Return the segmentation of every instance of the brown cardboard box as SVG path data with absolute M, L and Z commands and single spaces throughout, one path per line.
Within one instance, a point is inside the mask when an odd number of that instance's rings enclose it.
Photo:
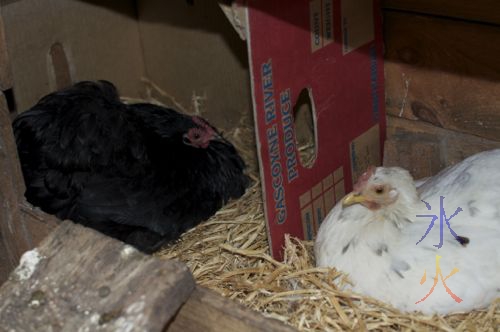
M 16 107 L 18 112 L 25 110 L 51 91 L 81 80 L 106 79 L 116 84 L 123 96 L 144 98 L 147 94 L 145 78 L 166 93 L 155 96 L 165 103 L 204 116 L 218 127 L 229 129 L 238 125 L 241 118 L 251 116 L 253 108 L 269 234 L 274 256 L 279 256 L 285 233 L 311 238 L 328 210 L 352 186 L 352 182 L 367 164 L 379 163 L 385 126 L 383 106 L 383 87 L 381 31 L 377 1 L 367 0 L 236 1 L 136 0 L 4 0 L 0 2 L 13 85 L 11 108 Z M 314 162 L 305 166 L 301 166 L 302 147 L 311 143 Z M 266 123 L 265 93 L 269 101 L 275 102 L 278 112 Z M 282 182 L 278 189 L 273 188 L 273 167 L 278 165 Z M 281 194 L 285 197 L 277 214 L 275 197 Z M 282 157 L 272 163 L 270 150 Z

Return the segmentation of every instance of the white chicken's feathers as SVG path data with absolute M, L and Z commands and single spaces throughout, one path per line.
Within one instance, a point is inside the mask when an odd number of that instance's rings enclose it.
M 370 181 L 388 182 L 399 191 L 398 200 L 386 208 L 373 211 L 359 204 L 343 208 L 341 203 L 337 204 L 322 223 L 316 240 L 315 251 L 318 266 L 332 266 L 347 273 L 354 284 L 354 290 L 390 303 L 404 311 L 420 310 L 426 313 L 445 313 L 463 311 L 484 307 L 500 295 L 500 170 L 500 149 L 477 154 L 421 183 L 418 189 L 420 197 L 416 195 L 414 183 L 404 170 L 397 168 L 378 168 Z M 460 270 L 445 280 L 448 289 L 463 300 L 458 304 L 446 290 L 440 277 L 432 293 L 422 303 L 414 304 L 427 294 L 433 285 L 436 272 L 436 255 L 441 256 L 440 264 L 443 280 L 456 268 Z M 451 228 L 460 238 L 455 239 L 443 218 L 443 236 L 441 249 L 436 247 L 440 242 L 440 196 L 444 196 L 443 209 Z M 425 234 L 433 217 L 416 217 L 419 215 L 436 215 L 434 226 L 420 243 L 416 244 Z M 425 271 L 426 282 L 420 284 Z M 450 219 L 459 207 L 461 211 Z

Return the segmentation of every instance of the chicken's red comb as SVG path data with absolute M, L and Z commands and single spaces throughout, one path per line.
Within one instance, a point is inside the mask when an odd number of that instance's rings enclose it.
M 204 136 L 207 141 L 211 139 L 215 136 L 219 134 L 216 129 L 209 124 L 208 121 L 203 118 L 199 116 L 192 116 L 192 118 L 193 122 L 201 128 L 204 132 L 203 136 Z
M 199 116 L 192 116 L 192 119 L 195 124 L 203 128 L 205 128 L 210 127 L 207 121 L 203 118 Z
M 374 174 L 376 170 L 376 166 L 369 166 L 367 170 L 360 176 L 355 184 L 354 183 L 353 191 L 358 193 L 362 191 L 368 181 Z

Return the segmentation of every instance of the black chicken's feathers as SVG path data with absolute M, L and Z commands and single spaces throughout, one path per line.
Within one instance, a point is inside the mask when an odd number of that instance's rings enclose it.
M 99 170 L 112 164 L 118 168 L 122 166 L 119 162 L 130 163 L 143 157 L 145 148 L 139 138 L 135 135 L 136 129 L 128 120 L 124 110 L 124 106 L 119 100 L 114 87 L 108 82 L 102 81 L 96 84 L 91 82 L 82 82 L 60 92 L 53 93 L 41 99 L 39 103 L 29 110 L 18 116 L 14 122 L 14 127 L 17 142 L 20 152 L 35 154 L 37 159 L 27 158 L 31 162 L 45 162 L 47 167 L 59 169 L 63 171 L 88 170 Z M 103 144 L 103 139 L 107 140 L 107 144 Z M 134 146 L 134 151 L 129 147 Z
M 116 88 L 107 81 L 78 83 L 71 87 L 44 97 L 34 107 L 18 116 L 13 123 L 20 158 L 27 189 L 26 194 L 27 200 L 62 219 L 67 218 L 91 227 L 148 251 L 158 246 L 159 237 L 164 241 L 177 238 L 182 232 L 212 215 L 231 198 L 241 197 L 248 184 L 248 178 L 242 173 L 246 165 L 229 142 L 219 136 L 210 142 L 208 148 L 197 148 L 183 144 L 183 135 L 191 128 L 199 126 L 191 117 L 163 107 L 144 103 L 129 105 L 123 104 L 119 99 Z
M 163 138 L 170 138 L 186 131 L 193 126 L 193 122 L 190 116 L 176 112 L 174 110 L 151 104 L 143 103 L 134 104 L 128 105 L 129 111 L 136 118 L 143 129 L 146 129 L 156 136 L 157 135 Z

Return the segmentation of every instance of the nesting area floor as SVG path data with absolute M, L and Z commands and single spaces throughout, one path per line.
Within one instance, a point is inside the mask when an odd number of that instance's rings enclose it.
M 286 238 L 283 261 L 277 261 L 271 257 L 268 244 L 261 187 L 257 162 L 253 124 L 251 119 L 243 117 L 239 126 L 225 135 L 235 146 L 247 164 L 253 183 L 244 196 L 227 204 L 210 219 L 185 233 L 180 240 L 157 252 L 157 256 L 163 259 L 175 259 L 187 264 L 199 285 L 209 288 L 265 315 L 282 321 L 302 331 L 337 331 L 341 330 L 374 331 L 497 331 L 500 324 L 500 298 L 486 309 L 460 314 L 426 316 L 418 313 L 410 314 L 402 313 L 388 305 L 368 297 L 338 289 L 334 281 L 348 282 L 346 276 L 334 269 L 315 267 L 312 241 L 304 241 L 291 237 Z M 171 100 L 170 104 L 178 109 L 183 109 L 171 97 L 146 79 L 150 95 L 159 94 L 162 100 Z M 146 101 L 164 105 L 151 95 Z M 139 102 L 130 98 L 124 98 L 126 102 Z
M 313 241 L 303 241 L 290 237 L 286 239 L 285 257 L 283 261 L 276 261 L 270 256 L 263 210 L 263 204 L 254 147 L 247 144 L 252 141 L 253 129 L 249 126 L 242 126 L 226 136 L 233 142 L 249 166 L 249 173 L 254 183 L 240 200 L 231 202 L 210 219 L 184 234 L 180 241 L 158 252 L 158 257 L 183 261 L 188 265 L 199 284 L 214 290 L 226 297 L 236 300 L 251 308 L 261 312 L 266 316 L 278 319 L 297 328 L 301 331 L 382 330 L 419 331 L 425 330 L 448 331 L 497 331 L 500 324 L 500 299 L 485 310 L 470 313 L 431 317 L 419 314 L 405 314 L 373 299 L 348 292 L 339 291 L 332 280 L 346 277 L 333 269 L 316 268 L 312 251 Z

